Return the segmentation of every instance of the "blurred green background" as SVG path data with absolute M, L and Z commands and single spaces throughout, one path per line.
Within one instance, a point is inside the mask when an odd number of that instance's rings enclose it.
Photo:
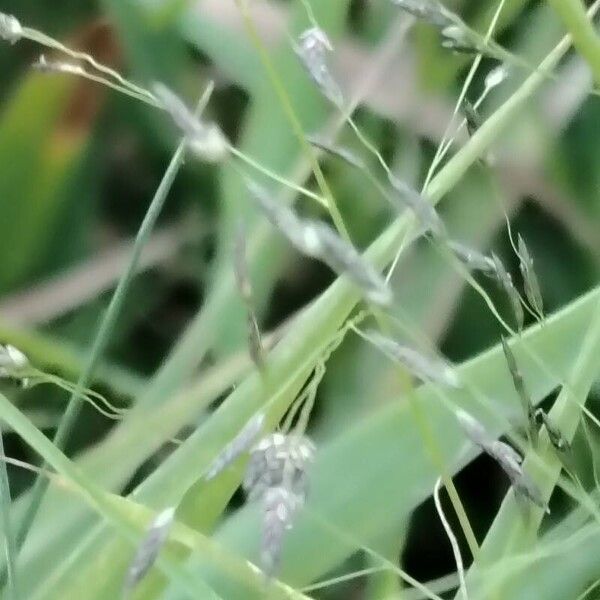
M 97 323 L 129 255 L 132 241 L 176 145 L 178 134 L 159 111 L 86 81 L 31 71 L 30 66 L 44 49 L 28 41 L 0 46 L 0 339 L 17 345 L 40 367 L 74 381 L 95 333 Z M 599 217 L 600 213 L 600 101 L 589 94 L 592 80 L 583 61 L 572 52 L 560 63 L 560 78 L 547 83 L 492 151 L 493 169 L 478 163 L 443 201 L 440 210 L 453 235 L 486 251 L 494 249 L 517 274 L 518 262 L 510 249 L 502 207 L 509 212 L 513 230 L 523 234 L 533 255 L 549 313 L 597 284 L 600 255 Z M 0 9 L 26 24 L 91 54 L 143 85 L 163 80 L 192 105 L 211 78 L 217 85 L 207 113 L 238 147 L 269 168 L 288 176 L 301 152 L 231 0 L 119 0 L 77 1 L 1 0 Z M 230 274 L 233 236 L 240 219 L 251 229 L 260 219 L 244 196 L 240 178 L 230 167 L 205 165 L 189 158 L 177 178 L 137 274 L 94 386 L 118 404 L 127 405 L 159 366 L 225 272 Z M 395 49 L 383 75 L 374 82 L 357 112 L 357 121 L 399 176 L 420 185 L 451 115 L 470 61 L 441 48 L 435 31 L 419 23 Z M 483 302 L 423 241 L 402 262 L 394 282 L 404 315 L 453 361 L 462 361 L 498 341 L 500 329 Z M 392 400 L 395 386 L 379 356 L 351 337 L 329 362 L 311 427 L 316 440 L 331 439 L 378 404 Z M 315 11 L 335 44 L 334 68 L 344 90 L 352 90 L 377 63 L 387 34 L 402 26 L 403 16 L 384 0 L 321 0 Z M 334 277 L 325 267 L 297 255 L 272 231 L 267 247 L 253 265 L 253 279 L 262 329 L 271 331 L 325 289 Z M 254 18 L 307 133 L 320 132 L 331 112 L 295 61 L 284 31 L 299 32 L 308 22 L 299 1 L 252 2 Z M 391 210 L 363 177 L 338 161 L 324 158 L 323 167 L 355 244 L 365 248 L 392 218 Z M 533 63 L 545 54 L 563 30 L 548 6 L 539 1 L 509 0 L 502 14 L 497 41 Z M 453 568 L 452 557 L 429 501 L 413 516 L 404 553 L 405 568 L 421 580 L 441 576 Z M 480 534 L 486 530 L 507 487 L 499 473 L 482 487 L 481 476 L 495 467 L 482 457 L 461 474 L 457 482 Z M 242 303 L 233 295 L 212 325 L 213 339 L 200 372 L 245 349 L 245 330 Z M 65 406 L 65 393 L 47 388 L 24 392 L 8 384 L 4 388 L 45 432 L 51 435 Z M 70 454 L 93 446 L 113 425 L 87 407 L 67 448 Z M 447 3 L 477 29 L 483 32 L 497 3 L 485 1 Z M 491 112 L 527 74 L 517 69 L 481 110 L 484 116 Z M 36 460 L 16 435 L 6 436 L 7 454 L 26 460 Z M 32 475 L 12 467 L 8 470 L 15 495 L 31 484 Z M 496 64 L 485 59 L 468 95 L 473 102 L 483 90 L 483 77 Z M 164 458 L 164 451 L 151 456 L 126 485 L 128 490 Z M 483 277 L 481 281 L 505 314 L 510 314 L 503 295 Z M 368 158 L 354 137 L 344 129 L 339 141 Z M 316 206 L 301 202 L 302 212 L 319 215 Z

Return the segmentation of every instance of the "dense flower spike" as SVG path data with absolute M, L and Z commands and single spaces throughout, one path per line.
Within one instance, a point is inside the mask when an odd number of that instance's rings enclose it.
M 304 498 L 282 486 L 267 488 L 263 497 L 263 522 L 262 527 L 261 562 L 264 573 L 269 577 L 274 576 L 279 568 L 285 531 L 291 529 L 296 512 L 304 503 Z
M 272 224 L 303 254 L 322 261 L 338 274 L 347 276 L 362 290 L 366 299 L 376 304 L 386 306 L 392 302 L 392 292 L 381 275 L 360 254 L 351 244 L 338 236 L 336 232 L 327 225 L 318 221 L 302 219 L 290 208 L 277 202 L 262 188 L 252 181 L 248 181 L 247 186 L 252 197 L 259 205 Z
M 507 475 L 516 493 L 532 502 L 549 513 L 550 512 L 537 486 L 524 471 L 522 465 L 522 457 L 510 446 L 500 441 L 492 439 L 481 423 L 464 411 L 458 410 L 456 414 L 457 419 L 468 437 L 498 463 Z
M 260 413 L 251 418 L 248 422 L 228 445 L 222 450 L 209 467 L 205 476 L 205 480 L 211 480 L 229 466 L 242 454 L 250 449 L 255 442 L 262 430 L 264 422 L 264 414 Z
M 425 356 L 415 349 L 384 336 L 375 331 L 368 331 L 365 337 L 391 358 L 401 363 L 415 376 L 423 381 L 429 381 L 455 388 L 460 387 L 460 381 L 455 371 L 451 365 L 439 357 L 429 356 Z
M 518 249 L 520 261 L 520 270 L 523 278 L 525 293 L 531 306 L 541 318 L 543 315 L 543 300 L 538 279 L 534 269 L 533 260 L 521 235 L 519 233 L 518 240 Z
M 188 146 L 191 152 L 202 160 L 213 163 L 222 161 L 228 155 L 229 145 L 220 128 L 214 123 L 206 123 L 199 120 L 176 94 L 160 83 L 155 83 L 152 88 L 154 94 L 177 126 L 183 133 L 187 140 Z
M 3 13 L 0 13 L 0 39 L 7 41 L 12 44 L 17 42 L 23 37 L 23 32 L 21 24 L 14 16 Z
M 261 559 L 263 571 L 270 577 L 274 575 L 279 565 L 284 532 L 292 527 L 295 514 L 304 505 L 308 491 L 308 481 L 307 468 L 314 459 L 315 448 L 308 438 L 294 434 L 285 435 L 280 433 L 274 433 L 262 439 L 252 451 L 243 482 L 243 486 L 250 500 L 261 500 L 263 507 L 263 517 Z
M 167 539 L 174 520 L 175 508 L 171 507 L 158 514 L 149 527 L 144 538 L 139 546 L 133 559 L 128 568 L 125 578 L 123 588 L 125 597 L 127 597 L 145 576 L 153 565 Z
M 331 73 L 327 63 L 327 53 L 331 53 L 333 50 L 332 44 L 324 31 L 317 27 L 314 27 L 307 30 L 300 35 L 298 45 L 294 48 L 307 72 L 316 84 L 323 95 L 334 104 L 339 107 L 343 107 L 343 96 L 340 88 Z

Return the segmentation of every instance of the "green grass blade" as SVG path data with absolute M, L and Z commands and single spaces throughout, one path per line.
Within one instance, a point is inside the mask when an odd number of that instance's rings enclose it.
M 391 403 L 365 417 L 333 442 L 321 448 L 313 477 L 310 509 L 363 542 L 386 531 L 394 523 L 406 518 L 417 505 L 430 495 L 437 475 L 421 445 L 406 404 Z M 261 401 L 260 396 L 251 396 L 247 383 L 242 385 L 202 428 L 167 461 L 136 491 L 135 498 L 154 506 L 161 506 L 177 499 L 182 486 L 199 475 L 215 455 L 214 439 L 230 439 L 235 429 Z M 286 543 L 285 579 L 303 585 L 324 574 L 357 548 L 336 538 L 317 521 L 307 517 L 299 522 Z M 600 293 L 597 289 L 550 318 L 544 327 L 534 327 L 525 334 L 525 343 L 532 348 L 558 373 L 566 373 Z M 459 376 L 474 385 L 489 397 L 496 399 L 496 407 L 506 417 L 521 410 L 505 366 L 501 346 L 497 346 L 460 367 Z M 464 438 L 452 414 L 442 407 L 431 388 L 424 386 L 417 390 L 417 398 L 429 415 L 445 454 L 456 471 L 459 467 L 458 456 L 464 443 Z M 256 513 L 250 508 L 240 512 L 219 531 L 217 539 L 234 552 L 253 556 L 257 549 Z M 108 575 L 105 566 L 107 557 L 117 557 L 125 550 L 117 540 L 83 558 L 81 578 L 88 579 Z M 537 403 L 558 383 L 527 357 L 523 360 L 522 369 L 533 400 Z M 198 518 L 207 507 L 219 511 L 210 504 L 223 498 L 215 491 L 224 486 L 234 488 L 237 482 L 234 475 L 197 488 Z M 481 419 L 495 435 L 500 434 L 502 425 L 482 412 L 478 402 L 456 391 L 451 398 Z M 348 460 L 355 466 L 350 472 L 347 468 Z M 85 599 L 98 597 L 91 592 Z M 69 587 L 61 590 L 68 595 Z M 94 555 L 98 563 L 90 562 Z
M 7 576 L 8 596 L 9 600 L 18 600 L 19 596 L 19 591 L 16 566 L 16 547 L 13 527 L 11 515 L 11 496 L 6 463 L 3 459 L 5 455 L 4 450 L 3 436 L 0 430 L 0 506 L 6 563 Z
M 96 367 L 105 350 L 123 307 L 128 289 L 137 271 L 137 266 L 143 249 L 149 239 L 167 198 L 172 185 L 184 159 L 186 144 L 183 140 L 175 152 L 143 219 L 135 239 L 130 259 L 119 281 L 101 321 L 86 363 L 78 379 L 75 392 L 70 396 L 67 408 L 54 437 L 54 443 L 59 448 L 63 448 L 80 413 L 82 405 L 80 391 L 88 387 Z M 48 482 L 39 476 L 34 483 L 29 506 L 22 520 L 17 535 L 17 548 L 22 546 L 29 532 L 48 486 Z M 210 90 L 201 101 L 208 101 Z

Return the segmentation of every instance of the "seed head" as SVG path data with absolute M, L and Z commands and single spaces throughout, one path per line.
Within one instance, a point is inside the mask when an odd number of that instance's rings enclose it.
M 12 44 L 14 44 L 23 38 L 23 30 L 21 24 L 14 16 L 3 13 L 0 13 L 0 39 L 7 41 Z
M 167 539 L 174 519 L 175 511 L 175 507 L 170 507 L 157 515 L 148 528 L 145 536 L 138 548 L 134 557 L 127 571 L 124 582 L 124 590 L 126 595 L 130 594 L 131 592 L 145 576 L 153 565 L 160 551 Z
M 261 439 L 252 451 L 242 486 L 251 500 L 262 497 L 267 489 L 274 487 L 284 486 L 300 497 L 305 497 L 307 492 L 307 466 L 313 462 L 315 450 L 314 444 L 306 437 L 302 436 L 274 433 Z
M 222 450 L 209 467 L 205 476 L 207 481 L 212 479 L 233 463 L 236 459 L 249 449 L 261 432 L 264 422 L 264 413 L 259 413 L 249 420 L 232 441 Z
M 329 39 L 324 31 L 317 27 L 313 27 L 303 32 L 300 36 L 295 51 L 304 67 L 323 95 L 335 105 L 338 107 L 343 107 L 343 96 L 340 88 L 331 73 L 327 63 L 327 54 L 333 52 L 333 47 Z
M 308 438 L 294 434 L 286 435 L 279 433 L 274 433 L 261 440 L 252 451 L 243 482 L 243 486 L 250 500 L 262 500 L 263 516 L 261 558 L 263 570 L 269 577 L 274 575 L 279 565 L 284 533 L 293 526 L 293 520 L 297 511 L 304 505 L 308 491 L 308 481 L 307 468 L 314 459 L 315 447 Z

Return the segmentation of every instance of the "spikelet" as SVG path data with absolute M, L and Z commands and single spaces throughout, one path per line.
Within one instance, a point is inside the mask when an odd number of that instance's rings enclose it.
M 441 3 L 436 0 L 391 0 L 394 5 L 416 18 L 441 29 L 450 25 L 455 22 L 450 13 Z
M 232 464 L 239 456 L 248 451 L 255 442 L 262 430 L 264 423 L 264 414 L 260 413 L 249 420 L 232 441 L 221 451 L 208 468 L 204 478 L 208 481 L 211 480 Z
M 266 489 L 263 498 L 263 521 L 262 525 L 261 562 L 263 572 L 269 577 L 273 577 L 278 571 L 281 559 L 284 535 L 286 531 L 292 528 L 295 512 L 304 505 L 304 499 L 283 486 L 277 486 Z
M 234 270 L 237 287 L 246 307 L 247 325 L 247 334 L 249 354 L 256 367 L 261 371 L 264 369 L 264 353 L 258 321 L 255 315 L 252 288 L 246 254 L 246 237 L 243 225 L 238 228 L 235 242 L 234 259 Z
M 327 63 L 327 54 L 333 52 L 333 47 L 325 32 L 316 26 L 303 32 L 299 38 L 298 43 L 295 47 L 295 51 L 304 67 L 323 95 L 336 106 L 341 108 L 344 102 L 341 90 L 331 73 Z
M 533 260 L 521 235 L 519 233 L 518 238 L 518 245 L 520 264 L 520 270 L 523 278 L 525 293 L 530 304 L 539 316 L 543 317 L 543 300 L 539 283 L 533 264 Z
M 493 69 L 487 74 L 485 78 L 484 83 L 486 90 L 491 90 L 496 87 L 502 83 L 508 78 L 510 74 L 510 70 L 508 66 L 504 64 L 502 64 L 497 67 Z
M 23 38 L 23 30 L 21 24 L 14 16 L 3 13 L 0 13 L 0 39 L 7 41 L 12 44 L 14 44 Z
M 338 146 L 319 137 L 308 136 L 307 141 L 315 147 L 345 162 L 351 166 L 360 170 L 365 170 L 366 166 L 362 160 L 349 150 L 346 148 Z
M 488 275 L 494 275 L 496 271 L 494 263 L 492 259 L 477 250 L 457 241 L 449 240 L 448 245 L 458 259 L 466 265 L 471 270 L 480 271 Z
M 196 156 L 202 160 L 213 163 L 220 162 L 225 159 L 228 153 L 229 145 L 220 128 L 214 123 L 207 123 L 200 121 L 177 95 L 161 83 L 155 83 L 152 87 L 152 91 L 166 112 L 168 112 L 176 126 L 180 129 L 186 138 L 189 149 Z
M 444 224 L 434 207 L 428 200 L 407 184 L 390 173 L 388 173 L 388 179 L 392 187 L 396 193 L 391 198 L 398 201 L 396 205 L 398 212 L 407 207 L 412 211 L 417 219 L 426 230 L 439 237 L 446 237 L 446 230 Z
M 460 381 L 455 371 L 452 366 L 440 357 L 429 356 L 425 356 L 415 349 L 384 336 L 376 331 L 370 331 L 366 333 L 366 338 L 392 359 L 402 364 L 415 376 L 423 381 L 428 381 L 441 384 L 449 387 L 456 388 L 460 388 Z
M 173 523 L 175 512 L 175 507 L 170 507 L 158 514 L 149 527 L 144 538 L 138 547 L 133 559 L 129 566 L 125 576 L 123 587 L 125 597 L 127 597 L 146 575 L 155 562 L 159 553 L 166 541 Z
M 494 263 L 495 271 L 495 277 L 507 295 L 511 304 L 515 318 L 518 330 L 520 331 L 523 329 L 524 321 L 524 313 L 519 294 L 514 286 L 511 275 L 510 275 L 497 255 L 492 252 L 491 257 Z
M 464 411 L 458 409 L 456 416 L 459 423 L 471 441 L 477 445 L 498 463 L 509 479 L 517 495 L 525 498 L 546 511 L 550 512 L 538 487 L 523 470 L 522 463 L 522 457 L 510 446 L 500 441 L 492 439 L 481 423 Z
M 288 435 L 273 433 L 260 440 L 251 453 L 243 483 L 243 487 L 251 501 L 258 500 L 262 502 L 263 514 L 261 553 L 261 562 L 263 570 L 268 577 L 272 577 L 279 568 L 284 532 L 292 527 L 295 514 L 304 505 L 308 491 L 308 467 L 314 460 L 315 447 L 307 437 L 293 434 Z
M 503 335 L 501 338 L 503 352 L 505 356 L 514 387 L 520 399 L 528 424 L 528 436 L 533 443 L 537 443 L 537 425 L 534 408 L 528 393 L 526 389 L 523 377 L 519 369 L 513 353 Z
M 535 413 L 535 418 L 540 420 L 546 429 L 550 442 L 557 451 L 562 452 L 568 452 L 571 448 L 569 441 L 565 438 L 557 427 L 552 423 L 544 410 L 540 408 Z
M 277 202 L 262 188 L 252 181 L 248 181 L 247 186 L 252 198 L 256 201 L 271 223 L 301 252 L 307 256 L 321 260 L 339 275 L 344 275 L 354 282 L 362 291 L 366 299 L 378 305 L 387 306 L 392 302 L 392 292 L 381 275 L 360 254 L 351 244 L 338 236 L 336 232 L 327 225 L 318 221 L 301 219 L 292 209 Z

